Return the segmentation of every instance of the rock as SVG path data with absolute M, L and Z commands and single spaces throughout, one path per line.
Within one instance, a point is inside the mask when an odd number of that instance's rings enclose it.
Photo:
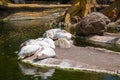
M 102 35 L 100 34 L 104 34 L 103 33 L 106 28 L 106 25 L 111 21 L 107 18 L 109 17 L 106 17 L 106 16 L 102 14 L 97 12 L 94 12 L 89 14 L 81 20 L 75 27 L 76 27 L 76 35 L 83 36 L 87 36 L 97 34 Z
M 120 70 L 115 71 L 118 73 L 116 74 L 120 74 Z
M 64 68 L 71 67 L 73 66 L 71 62 L 63 60 L 59 65 L 62 67 L 60 68 Z
M 120 32 L 120 25 L 116 22 L 112 22 L 108 24 L 107 27 L 107 32 L 116 33 L 116 32 Z
M 71 23 L 73 24 L 77 23 L 82 19 L 78 16 L 74 16 L 72 17 L 71 18 Z
M 62 49 L 58 48 L 55 50 L 57 55 L 57 58 L 48 58 L 41 60 L 36 60 L 38 61 L 33 60 L 36 59 L 35 56 L 31 56 L 22 60 L 22 62 L 28 63 L 35 66 L 41 66 L 46 67 L 44 66 L 52 67 L 65 68 L 69 69 L 84 70 L 99 72 L 102 72 L 114 74 L 115 74 L 117 69 L 117 73 L 119 69 L 120 71 L 120 66 L 119 68 L 120 62 L 120 55 L 115 53 L 116 52 L 108 52 L 100 50 L 98 50 L 94 48 L 92 48 L 88 47 L 90 48 L 81 47 L 73 46 L 69 49 Z
M 116 41 L 116 45 L 119 47 L 120 47 L 120 39 Z
M 118 24 L 116 22 L 112 22 L 108 24 L 107 27 L 107 28 L 111 28 L 115 29 Z
M 98 35 L 90 37 L 87 39 L 87 40 L 92 43 L 95 44 L 104 46 L 109 44 L 113 44 L 119 39 L 117 37 L 107 36 L 96 36 Z
M 12 1 L 16 4 L 22 3 L 23 5 L 25 2 L 25 0 L 14 0 Z

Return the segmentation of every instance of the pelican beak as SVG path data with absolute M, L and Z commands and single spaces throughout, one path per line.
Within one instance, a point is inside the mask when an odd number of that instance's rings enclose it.
M 24 58 L 23 56 L 19 56 L 18 59 L 19 60 L 25 59 Z

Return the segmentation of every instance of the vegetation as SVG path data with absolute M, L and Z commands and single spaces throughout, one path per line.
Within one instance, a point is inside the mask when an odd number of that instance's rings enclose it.
M 70 18 L 76 15 L 77 16 L 83 17 L 87 15 L 90 11 L 91 6 L 90 5 L 90 0 L 75 0 L 73 1 L 74 3 L 71 8 L 67 11 L 65 18 L 65 23 L 70 23 Z
M 65 23 L 69 24 L 71 22 L 71 18 L 75 16 L 79 16 L 80 18 L 84 17 L 89 13 L 91 12 L 91 9 L 94 9 L 94 12 L 97 5 L 98 6 L 97 0 L 72 0 L 73 2 L 72 7 L 67 10 L 64 15 L 65 18 L 64 19 Z M 119 13 L 120 15 L 120 7 L 119 3 L 120 5 L 120 0 L 113 0 L 114 2 L 114 3 L 107 7 L 101 10 L 100 12 L 106 15 L 107 16 L 113 21 L 117 20 L 119 17 L 116 16 L 120 16 Z
M 9 0 L 0 0 L 0 6 L 6 6 L 8 1 Z
M 108 7 L 102 10 L 101 12 L 107 16 L 113 21 L 115 21 L 115 19 L 119 19 L 116 17 L 119 16 L 120 12 L 120 7 L 119 3 L 120 5 L 120 0 L 115 0 L 115 2 Z

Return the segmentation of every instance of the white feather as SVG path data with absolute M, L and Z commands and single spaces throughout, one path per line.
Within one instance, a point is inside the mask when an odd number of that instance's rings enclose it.
M 61 38 L 55 41 L 55 45 L 61 48 L 70 48 L 71 46 L 71 45 L 70 41 L 64 38 Z
M 48 43 L 43 40 L 42 41 L 38 41 L 38 43 L 41 47 L 50 48 L 51 47 L 49 43 Z
M 49 38 L 53 39 L 55 34 L 60 31 L 62 30 L 58 28 L 56 29 L 51 29 L 46 31 L 43 35 L 43 37 L 48 38 Z
M 41 41 L 45 38 L 36 38 L 38 39 L 34 39 L 37 41 Z
M 55 48 L 55 45 L 53 40 L 49 38 L 45 38 L 44 41 L 48 43 L 48 45 L 49 43 L 51 48 Z
M 43 55 L 47 57 L 52 57 L 56 56 L 56 54 L 54 50 L 55 49 L 49 48 L 44 48 L 44 49 L 40 51 L 37 55 L 37 57 L 39 60 L 42 56 Z
M 64 30 L 60 30 L 62 31 L 58 32 L 54 35 L 54 39 L 65 38 L 69 40 L 72 38 L 72 34 Z
M 41 48 L 39 45 L 29 45 L 22 47 L 19 53 L 18 54 L 19 58 L 22 58 L 33 55 L 35 52 Z
M 38 45 L 38 42 L 34 39 L 30 39 L 24 42 L 20 45 L 21 48 L 28 45 Z

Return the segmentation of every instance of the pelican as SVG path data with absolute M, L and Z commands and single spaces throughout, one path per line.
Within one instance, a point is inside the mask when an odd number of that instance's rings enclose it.
M 45 38 L 36 38 L 38 39 L 34 39 L 37 41 L 41 41 Z
M 30 39 L 26 41 L 21 44 L 20 47 L 21 48 L 27 45 L 34 45 L 38 44 L 35 39 Z
M 53 39 L 55 34 L 60 31 L 62 30 L 58 28 L 55 29 L 51 29 L 46 31 L 43 35 L 44 36 L 42 37 L 49 38 Z
M 50 48 L 51 46 L 51 45 L 43 40 L 42 41 L 38 41 L 38 45 L 42 46 L 40 47 Z
M 55 48 L 54 41 L 52 39 L 48 38 L 41 38 L 43 39 L 39 38 L 37 39 L 35 39 L 39 42 L 37 43 L 43 46 L 48 47 Z
M 54 49 L 55 49 L 55 45 L 53 40 L 49 38 L 44 38 L 44 41 L 48 43 L 49 45 L 50 43 L 50 47 Z
M 54 35 L 54 39 L 65 38 L 69 40 L 71 40 L 72 36 L 72 34 L 64 30 L 62 30 L 58 32 Z
M 35 54 L 38 59 L 42 59 L 51 57 L 55 57 L 56 55 L 55 51 L 53 50 L 55 49 L 49 48 L 42 48 L 42 49 L 37 51 Z
M 31 45 L 39 45 L 43 47 L 48 47 L 55 48 L 54 41 L 52 39 L 48 38 L 38 38 L 36 39 L 31 39 L 24 42 L 20 45 L 20 48 L 24 47 L 22 46 Z
M 38 38 L 36 39 L 30 39 L 22 43 L 20 46 L 21 47 L 28 45 L 34 45 L 38 44 L 38 42 L 43 40 L 45 38 Z
M 64 30 L 62 30 L 58 28 L 56 29 L 51 29 L 46 31 L 43 35 L 43 37 L 54 39 L 65 38 L 69 40 L 72 38 L 72 34 Z
M 41 46 L 39 45 L 25 45 L 27 46 L 22 47 L 19 53 L 18 54 L 19 58 L 17 59 L 22 59 L 29 56 L 33 55 L 36 51 L 41 50 Z
M 65 38 L 61 38 L 55 41 L 55 45 L 61 48 L 70 48 L 71 46 L 71 41 L 70 41 Z

